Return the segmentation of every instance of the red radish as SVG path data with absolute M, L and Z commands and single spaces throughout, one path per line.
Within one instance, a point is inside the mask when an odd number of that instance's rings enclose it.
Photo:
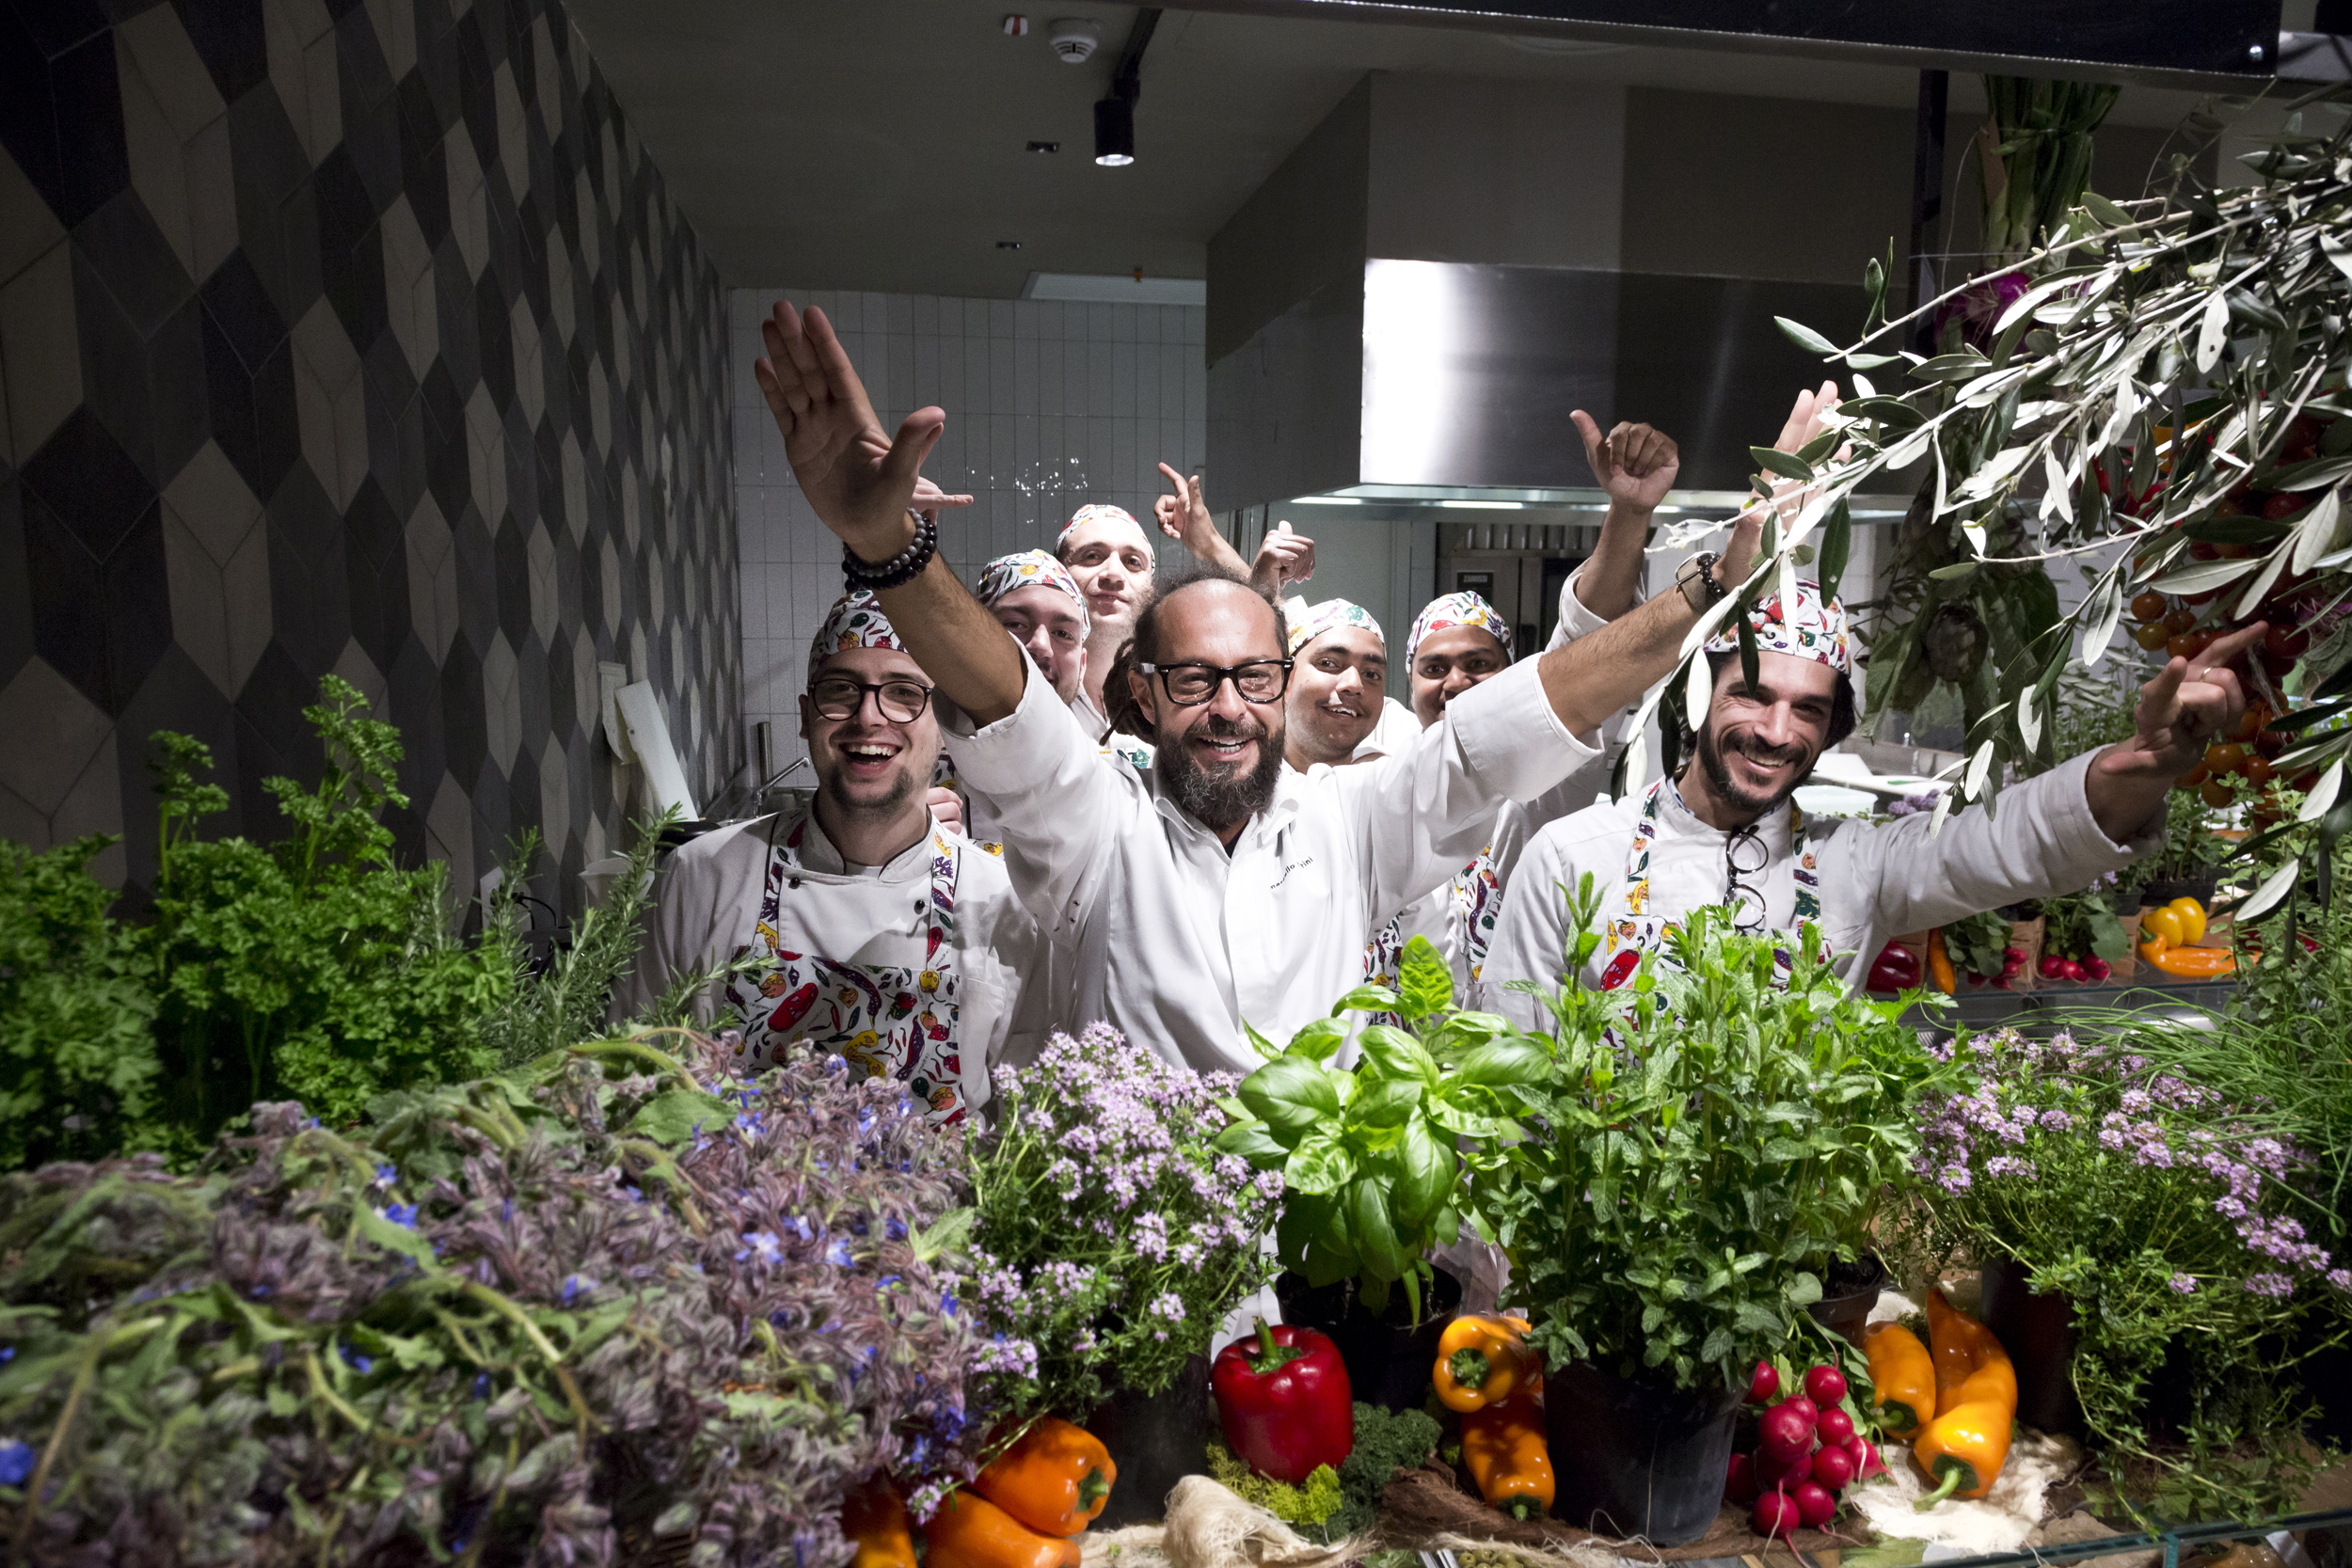
M 2082 963 L 2074 958 L 2068 958 L 2063 960 L 2060 967 L 2062 977 L 2071 982 L 2081 983 L 2087 978 L 2087 973 Z
M 2047 979 L 2058 979 L 2062 974 L 2064 960 L 2055 954 L 2045 954 L 2042 958 L 2038 967 L 2041 977 Z
M 1849 1452 L 1854 1457 L 1856 1477 L 1861 1478 L 1886 1473 L 1886 1468 L 1875 1445 L 1864 1437 L 1856 1436 L 1849 1446 Z
M 1792 1408 L 1800 1412 L 1808 1430 L 1818 1427 L 1819 1408 L 1814 1401 L 1803 1394 L 1793 1394 L 1779 1402 L 1774 1408 Z
M 1848 1393 L 1848 1383 L 1843 1373 L 1836 1367 L 1824 1364 L 1814 1366 L 1805 1372 L 1804 1380 L 1804 1393 L 1823 1412 L 1839 1403 Z
M 1750 1520 L 1756 1532 L 1768 1538 L 1788 1539 L 1802 1524 L 1802 1515 L 1798 1504 L 1786 1494 L 1775 1491 L 1762 1494 L 1754 1505 Z
M 1835 1445 L 1825 1445 L 1811 1456 L 1812 1472 L 1811 1480 L 1833 1493 L 1851 1483 L 1855 1474 L 1853 1456 L 1848 1449 Z
M 1755 1460 L 1758 1490 L 1788 1490 L 1811 1478 L 1814 1453 L 1802 1454 L 1789 1461 L 1775 1460 L 1759 1451 Z
M 2104 958 L 2094 956 L 2085 958 L 2082 962 L 2086 976 L 2091 983 L 2105 983 L 2112 974 L 2112 966 Z
M 1817 1424 L 1817 1433 L 1823 1444 L 1842 1446 L 1851 1443 L 1855 1433 L 1851 1417 L 1842 1408 L 1832 1407 L 1822 1410 Z
M 1760 1361 L 1756 1365 L 1747 1397 L 1748 1402 L 1761 1404 L 1771 1402 L 1779 1392 L 1779 1378 L 1776 1369 L 1769 1362 Z
M 1785 1465 L 1810 1452 L 1815 1443 L 1815 1425 L 1809 1402 L 1784 1402 L 1764 1412 L 1758 1420 L 1758 1455 Z
M 1804 1525 L 1817 1528 L 1826 1526 L 1836 1515 L 1837 1502 L 1825 1488 L 1816 1482 L 1808 1481 L 1793 1489 L 1788 1495 L 1794 1503 Z
M 1754 1460 L 1750 1455 L 1735 1452 L 1729 1458 L 1724 1496 L 1726 1500 L 1736 1505 L 1746 1506 L 1754 1503 L 1759 1493 Z
M 2005 960 L 2022 964 L 2028 956 L 2024 948 L 2014 945 L 2005 947 L 2003 956 Z

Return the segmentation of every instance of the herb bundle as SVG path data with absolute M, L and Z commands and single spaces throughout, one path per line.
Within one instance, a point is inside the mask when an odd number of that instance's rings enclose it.
M 1233 1090 L 1231 1074 L 1195 1074 L 1132 1047 L 1107 1024 L 1097 1023 L 1075 1037 L 1057 1034 L 1033 1066 L 995 1069 L 994 1127 L 971 1144 L 970 1294 L 989 1337 L 977 1350 L 981 1406 L 994 1422 L 1018 1423 L 1047 1413 L 1081 1422 L 1118 1391 L 1152 1395 L 1169 1387 L 1187 1360 L 1205 1354 L 1225 1314 L 1271 1273 L 1260 1251 L 1281 1180 L 1211 1146 L 1229 1119 L 1217 1101 Z
M 975 1342 L 937 1257 L 937 1222 L 961 1196 L 961 1149 L 893 1085 L 852 1085 L 837 1057 L 733 1078 L 729 1043 L 691 1039 L 683 1060 L 636 1039 L 580 1045 L 522 1075 L 388 1098 L 369 1132 L 338 1133 L 288 1103 L 255 1107 L 252 1136 L 223 1139 L 204 1178 L 170 1176 L 155 1158 L 50 1166 L 0 1180 L 0 1531 L 30 1561 L 608 1562 L 659 1549 L 699 1563 L 787 1561 L 835 1568 L 852 1556 L 836 1525 L 846 1487 L 879 1467 L 945 1478 L 969 1471 L 962 1394 Z

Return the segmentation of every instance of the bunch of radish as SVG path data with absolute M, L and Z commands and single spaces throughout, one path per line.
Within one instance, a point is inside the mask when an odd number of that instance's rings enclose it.
M 1841 1490 L 1858 1479 L 1885 1469 L 1875 1447 L 1856 1430 L 1852 1416 L 1845 1406 L 1848 1380 L 1836 1367 L 1817 1364 L 1803 1374 L 1802 1391 L 1780 1399 L 1780 1377 L 1771 1363 L 1758 1363 L 1752 1380 L 1748 1402 L 1766 1406 L 1757 1421 L 1757 1441 L 1754 1453 L 1732 1453 L 1728 1464 L 1725 1500 L 1751 1508 L 1751 1522 L 1759 1535 L 1788 1539 L 1799 1528 L 1823 1528 L 1836 1516 Z
M 2055 954 L 2045 954 L 2039 962 L 2039 973 L 2042 979 L 2055 981 L 2062 980 L 2078 983 L 2103 983 L 2110 977 L 2112 970 L 2107 961 L 2094 955 L 2077 958 Z
M 2025 968 L 2028 956 L 2025 948 L 2011 944 L 2003 949 L 2003 967 L 1997 975 L 1988 976 L 1970 971 L 1967 976 L 1970 985 L 1979 987 L 1989 982 L 2001 989 L 2010 989 L 2017 976 Z

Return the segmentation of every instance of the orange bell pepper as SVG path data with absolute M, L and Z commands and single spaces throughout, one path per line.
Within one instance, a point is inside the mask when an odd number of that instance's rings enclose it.
M 1465 1314 L 1456 1317 L 1446 1328 L 1439 1340 L 1432 1382 L 1440 1400 L 1450 1409 L 1466 1414 L 1503 1402 L 1539 1380 L 1543 1368 L 1542 1356 L 1524 1338 L 1530 1325 L 1525 1318 Z
M 1523 1521 L 1548 1513 L 1555 1497 L 1555 1478 L 1549 1456 L 1546 1419 L 1538 1395 L 1524 1389 L 1513 1398 L 1488 1404 L 1463 1415 L 1462 1425 L 1462 1459 L 1486 1501 Z
M 1082 1428 L 1051 1415 L 1038 1420 L 973 1481 L 971 1488 L 1027 1527 L 1043 1534 L 1067 1537 L 1083 1532 L 1105 1506 L 1118 1471 L 1104 1444 Z
M 857 1549 L 850 1568 L 917 1568 L 908 1515 L 898 1492 L 885 1472 L 878 1471 L 848 1494 L 841 1517 L 841 1529 Z
M 1041 1534 L 1025 1528 L 1009 1514 L 977 1493 L 960 1488 L 946 1498 L 923 1529 L 928 1548 L 925 1568 L 1080 1568 L 1081 1549 L 1076 1540 Z
M 1928 943 L 1928 961 L 1930 974 L 1936 987 L 1947 995 L 1956 994 L 1958 980 L 1957 972 L 1950 958 L 1942 927 L 1938 927 L 1931 931 Z
M 2017 1401 L 2015 1373 L 2004 1348 L 1981 1323 L 1952 1307 L 1938 1287 L 1929 1292 L 1928 1310 L 1938 1380 L 1938 1415 L 1913 1445 L 1915 1460 L 1939 1484 L 1915 1506 L 1925 1512 L 1948 1497 L 1981 1497 L 1989 1492 L 2007 1456 Z M 1957 1374 L 1947 1388 L 1947 1372 Z
M 2160 936 L 2140 943 L 2138 951 L 2141 958 L 2159 972 L 2177 978 L 2211 979 L 2233 973 L 2235 957 L 2229 949 L 2169 945 Z
M 1863 1343 L 1873 1390 L 1873 1408 L 1881 1412 L 1890 1434 L 1906 1436 L 1934 1418 L 1938 1402 L 1934 1366 L 1927 1346 L 1908 1329 L 1895 1323 L 1876 1323 L 1865 1329 Z

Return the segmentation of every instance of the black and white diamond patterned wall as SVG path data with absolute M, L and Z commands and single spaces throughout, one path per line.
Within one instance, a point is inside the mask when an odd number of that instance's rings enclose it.
M 213 745 L 238 829 L 274 834 L 278 818 L 259 780 L 318 768 L 300 713 L 326 671 L 351 678 L 405 734 L 409 808 L 392 820 L 406 853 L 445 857 L 468 884 L 525 827 L 544 833 L 570 905 L 580 866 L 614 844 L 627 810 L 596 711 L 600 660 L 654 682 L 696 793 L 707 800 L 741 766 L 740 657 L 723 296 L 716 275 L 557 0 L 18 0 L 0 7 L 0 835 L 40 846 L 97 831 L 126 835 L 97 869 L 135 890 L 151 867 L 155 827 L 145 766 L 151 731 L 177 728 Z

